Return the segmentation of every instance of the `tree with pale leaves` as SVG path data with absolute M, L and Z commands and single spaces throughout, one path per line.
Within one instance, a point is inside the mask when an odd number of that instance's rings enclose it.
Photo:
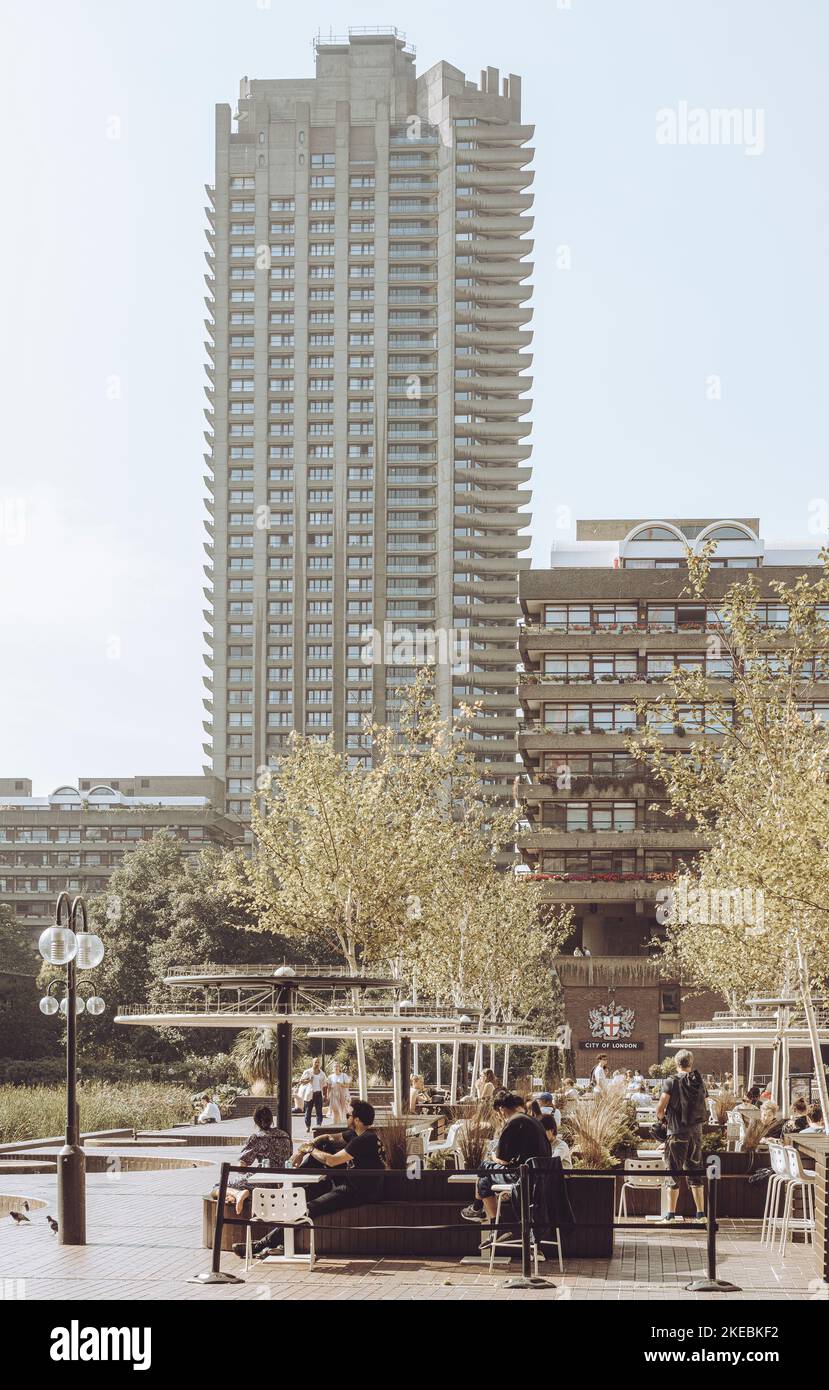
M 728 688 L 697 671 L 674 670 L 667 700 L 643 707 L 648 726 L 630 745 L 646 758 L 666 789 L 672 813 L 694 823 L 709 842 L 691 869 L 677 880 L 666 908 L 668 964 L 687 982 L 716 990 L 742 1005 L 750 996 L 797 996 L 809 1031 L 824 1115 L 829 1117 L 829 1106 L 812 996 L 829 985 L 829 725 L 826 721 L 825 685 L 829 680 L 829 558 L 824 553 L 822 575 L 772 583 L 774 609 L 770 622 L 754 573 L 734 585 L 717 602 L 718 616 L 709 640 L 712 654 L 732 667 Z M 711 549 L 689 561 L 691 594 L 698 599 L 707 595 Z M 692 736 L 687 752 L 668 752 L 661 741 L 660 728 L 684 727 Z
M 349 968 L 380 967 L 402 974 L 414 938 L 429 927 L 439 928 L 443 901 L 454 896 L 457 882 L 473 883 L 489 871 L 499 850 L 515 841 L 518 808 L 489 796 L 482 786 L 466 740 L 471 709 L 452 722 L 441 717 L 428 671 L 423 670 L 405 693 L 398 726 L 365 725 L 373 753 L 372 767 L 352 767 L 330 740 L 316 741 L 293 734 L 287 755 L 279 763 L 252 808 L 253 858 L 236 854 L 227 861 L 226 883 L 250 910 L 260 929 L 274 930 L 300 943 L 315 942 L 334 948 Z

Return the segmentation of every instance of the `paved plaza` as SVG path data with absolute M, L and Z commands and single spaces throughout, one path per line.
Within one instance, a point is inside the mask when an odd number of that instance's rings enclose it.
M 688 1294 L 683 1285 L 705 1271 L 705 1232 L 669 1229 L 616 1231 L 613 1258 L 566 1261 L 563 1276 L 551 1260 L 541 1268 L 557 1288 L 515 1292 L 504 1288 L 506 1274 L 519 1272 L 518 1262 L 493 1274 L 449 1260 L 396 1259 L 323 1259 L 312 1272 L 304 1265 L 255 1264 L 243 1285 L 203 1286 L 187 1283 L 192 1274 L 210 1269 L 210 1253 L 201 1246 L 202 1196 L 213 1185 L 220 1161 L 234 1158 L 240 1149 L 214 1143 L 185 1149 L 89 1147 L 87 1152 L 107 1155 L 107 1170 L 87 1176 L 87 1246 L 60 1247 L 46 1220 L 46 1212 L 56 1215 L 56 1181 L 53 1173 L 0 1173 L 0 1193 L 46 1201 L 46 1208 L 31 1211 L 30 1225 L 18 1226 L 7 1216 L 0 1218 L 0 1279 L 6 1298 L 96 1300 L 380 1299 L 519 1300 L 523 1299 L 724 1301 L 725 1295 Z M 740 1286 L 742 1293 L 727 1295 L 728 1301 L 826 1299 L 827 1291 L 815 1287 L 812 1254 L 801 1245 L 789 1246 L 785 1263 L 759 1246 L 759 1222 L 722 1221 L 718 1245 L 720 1277 Z M 188 1166 L 158 1171 L 124 1171 L 120 1161 L 128 1151 L 130 1157 L 175 1155 Z M 243 1138 L 249 1123 L 229 1120 L 214 1130 Z M 244 1276 L 243 1261 L 225 1252 L 221 1269 Z

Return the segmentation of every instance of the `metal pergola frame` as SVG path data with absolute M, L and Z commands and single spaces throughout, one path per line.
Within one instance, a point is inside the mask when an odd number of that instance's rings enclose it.
M 686 1025 L 678 1036 L 670 1038 L 670 1047 L 708 1050 L 732 1048 L 732 1080 L 736 1087 L 739 1068 L 738 1051 L 746 1046 L 749 1051 L 746 1090 L 753 1082 L 757 1049 L 768 1049 L 772 1054 L 771 1099 L 782 1108 L 787 1104 L 790 1072 L 790 1051 L 794 1046 L 812 1051 L 812 1040 L 801 999 L 780 996 L 767 998 L 756 997 L 747 1000 L 747 1007 L 762 1012 L 745 1012 L 717 1013 L 710 1021 Z M 817 1021 L 817 1035 L 821 1044 L 829 1044 L 829 1017 L 822 1008 Z M 812 1003 L 825 1006 L 825 997 L 815 997 Z
M 204 991 L 204 1004 L 175 1005 L 164 1009 L 130 1006 L 118 1009 L 114 1022 L 128 1026 L 238 1029 L 254 1027 L 274 1029 L 277 1035 L 279 1124 L 290 1132 L 292 1039 L 295 1026 L 322 1040 L 354 1037 L 357 1049 L 359 1090 L 364 1094 L 367 1082 L 364 1048 L 366 1038 L 392 1039 L 394 1112 L 405 1113 L 413 1047 L 417 1072 L 417 1049 L 425 1044 L 436 1047 L 436 1079 L 440 1086 L 441 1045 L 452 1046 L 450 1104 L 457 1100 L 459 1075 L 466 1082 L 468 1048 L 473 1048 L 471 1085 L 473 1089 L 483 1065 L 483 1045 L 504 1047 L 503 1083 L 507 1081 L 510 1046 L 558 1047 L 562 1044 L 522 1022 L 495 1024 L 483 1022 L 481 1009 L 397 1003 L 394 999 L 373 1006 L 360 996 L 370 989 L 393 995 L 405 986 L 401 980 L 325 967 L 237 967 L 171 970 L 163 982 L 173 988 Z M 345 1006 L 336 1000 L 327 1009 L 314 995 L 351 992 L 353 1003 Z

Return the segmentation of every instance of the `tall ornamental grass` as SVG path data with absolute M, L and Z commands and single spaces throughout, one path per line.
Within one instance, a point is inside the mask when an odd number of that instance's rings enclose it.
M 118 1128 L 160 1129 L 191 1120 L 193 1116 L 190 1092 L 183 1086 L 147 1082 L 123 1086 L 91 1081 L 78 1087 L 81 1127 L 84 1132 Z M 17 1086 L 0 1086 L 0 1144 L 62 1135 L 65 1127 L 65 1088 L 40 1085 L 31 1087 Z

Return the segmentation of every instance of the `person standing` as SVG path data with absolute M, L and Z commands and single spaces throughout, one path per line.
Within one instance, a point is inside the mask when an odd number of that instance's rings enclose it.
M 342 1068 L 338 1067 L 328 1078 L 329 1088 L 328 1092 L 329 1102 L 328 1117 L 334 1124 L 346 1125 L 348 1107 L 350 1100 L 350 1088 L 351 1076 Z
M 317 1125 L 322 1125 L 323 1102 L 327 1097 L 329 1084 L 327 1075 L 322 1071 L 321 1061 L 319 1057 L 314 1057 L 311 1068 L 303 1072 L 300 1082 L 300 1095 L 303 1102 L 306 1134 L 310 1134 L 312 1114 L 316 1114 Z
M 670 1221 L 677 1219 L 676 1212 L 681 1176 L 687 1173 L 693 1174 L 686 1179 L 695 1203 L 695 1220 L 704 1220 L 704 1189 L 700 1171 L 703 1166 L 702 1131 L 707 1112 L 705 1084 L 701 1075 L 694 1065 L 693 1053 L 682 1048 L 676 1055 L 676 1075 L 664 1078 L 657 1110 L 657 1121 L 665 1123 L 667 1131 L 665 1157 L 671 1176 L 668 1197 L 669 1210 L 664 1219 Z
M 591 1074 L 591 1083 L 596 1090 L 601 1090 L 608 1084 L 607 1069 L 607 1065 L 608 1059 L 606 1054 L 602 1054 L 597 1058 L 597 1062 Z

